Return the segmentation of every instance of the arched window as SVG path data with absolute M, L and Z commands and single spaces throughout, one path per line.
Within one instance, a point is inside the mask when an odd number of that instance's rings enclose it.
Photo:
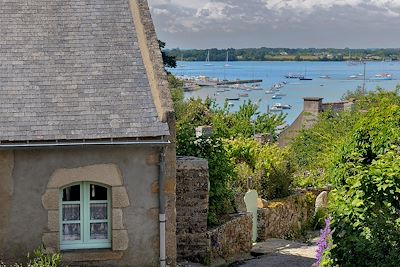
M 95 183 L 87 182 L 81 182 L 61 189 L 60 194 L 60 250 L 79 249 L 102 248 L 111 248 L 111 203 L 110 189 L 104 186 Z

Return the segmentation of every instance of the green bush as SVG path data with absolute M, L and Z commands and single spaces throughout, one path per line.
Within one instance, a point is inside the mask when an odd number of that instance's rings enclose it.
M 27 259 L 28 259 L 28 263 L 24 264 L 20 264 L 16 263 L 8 266 L 1 262 L 0 263 L 0 267 L 68 267 L 62 263 L 62 259 L 61 255 L 57 253 L 53 254 L 46 254 L 41 246 L 40 248 L 36 249 L 32 254 L 28 254 Z
M 368 116 L 366 112 L 375 108 L 379 108 L 384 109 L 393 105 L 400 105 L 400 99 L 399 94 L 400 86 L 395 91 L 388 92 L 378 88 L 376 91 L 366 94 L 358 92 L 353 93 L 348 93 L 343 98 L 356 98 L 355 106 L 350 110 L 338 112 L 332 110 L 328 110 L 319 115 L 317 122 L 312 128 L 302 130 L 298 136 L 293 141 L 290 146 L 290 149 L 293 161 L 296 165 L 296 171 L 294 184 L 299 187 L 305 187 L 309 186 L 318 187 L 323 187 L 330 183 L 329 178 L 326 171 L 334 159 L 336 153 L 348 140 L 357 122 L 362 120 Z
M 335 188 L 331 193 L 330 205 L 333 231 L 332 235 L 333 245 L 330 251 L 330 259 L 335 265 L 344 266 L 400 266 L 399 248 L 400 242 L 400 105 L 387 105 L 382 108 L 372 108 L 356 126 L 351 136 L 340 149 L 329 173 Z
M 289 158 L 289 153 L 287 149 L 280 148 L 275 145 L 260 145 L 256 140 L 241 138 L 226 141 L 226 148 L 228 155 L 235 167 L 238 178 L 232 181 L 232 187 L 239 191 L 247 192 L 247 182 L 250 178 L 252 182 L 252 188 L 258 191 L 260 197 L 267 199 L 281 198 L 289 195 L 293 176 L 294 169 Z

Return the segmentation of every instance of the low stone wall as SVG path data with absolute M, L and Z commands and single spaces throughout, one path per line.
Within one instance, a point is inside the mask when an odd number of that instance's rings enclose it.
M 286 198 L 270 201 L 262 209 L 258 209 L 258 240 L 263 241 L 269 238 L 282 238 L 294 235 L 300 231 L 305 226 L 309 223 L 313 216 L 315 205 L 315 195 L 311 191 L 290 196 Z
M 209 183 L 208 164 L 207 160 L 193 157 L 177 157 L 176 193 L 177 230 L 176 234 L 177 242 L 177 252 L 178 260 L 189 259 L 197 262 L 208 257 L 208 253 L 210 245 L 206 235 L 207 229 Z
M 251 248 L 252 226 L 252 214 L 245 212 L 234 215 L 224 224 L 212 230 L 207 229 L 209 185 L 208 162 L 204 159 L 189 157 L 177 157 L 176 196 L 177 226 L 177 236 L 178 261 L 189 260 L 194 262 L 211 263 L 222 260 L 228 261 L 241 254 L 250 252 Z
M 234 215 L 233 219 L 215 229 L 211 230 L 207 233 L 207 237 L 209 238 L 211 247 L 210 250 L 210 258 L 211 262 L 217 261 L 217 260 L 222 258 L 224 261 L 229 262 L 239 256 L 244 254 L 249 253 L 252 247 L 252 213 L 242 213 L 240 214 Z

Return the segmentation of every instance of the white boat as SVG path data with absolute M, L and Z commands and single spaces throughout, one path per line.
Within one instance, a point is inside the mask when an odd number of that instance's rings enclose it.
M 391 74 L 387 73 L 380 73 L 382 74 L 376 74 L 373 78 L 372 76 L 371 80 L 392 80 L 393 78 Z
M 270 108 L 270 111 L 274 112 L 283 111 L 283 109 L 279 107 L 273 106 Z
M 273 90 L 266 90 L 265 93 L 268 94 L 273 94 L 276 92 Z
M 207 51 L 207 55 L 206 60 L 204 66 L 212 66 L 214 65 L 210 63 L 210 55 L 209 51 Z
M 281 83 L 277 83 L 275 84 L 270 88 L 273 89 L 279 89 L 283 87 L 283 84 Z
M 272 107 L 272 108 L 276 107 L 274 108 L 281 109 L 291 109 L 292 106 L 290 105 L 278 103 L 275 103 Z
M 224 66 L 225 67 L 229 67 L 232 65 L 228 64 L 229 60 L 229 51 L 227 51 L 226 56 L 226 60 Z
M 282 99 L 282 97 L 278 95 L 274 95 L 273 94 L 272 99 Z

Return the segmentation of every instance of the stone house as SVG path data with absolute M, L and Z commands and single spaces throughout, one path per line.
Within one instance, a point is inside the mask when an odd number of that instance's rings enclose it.
M 24 259 L 29 252 L 42 245 L 50 252 L 61 252 L 69 266 L 156 266 L 175 265 L 176 252 L 175 177 L 175 117 L 157 40 L 146 0 L 68 0 L 14 0 L 8 1 L 0 0 L 0 259 L 6 262 Z

